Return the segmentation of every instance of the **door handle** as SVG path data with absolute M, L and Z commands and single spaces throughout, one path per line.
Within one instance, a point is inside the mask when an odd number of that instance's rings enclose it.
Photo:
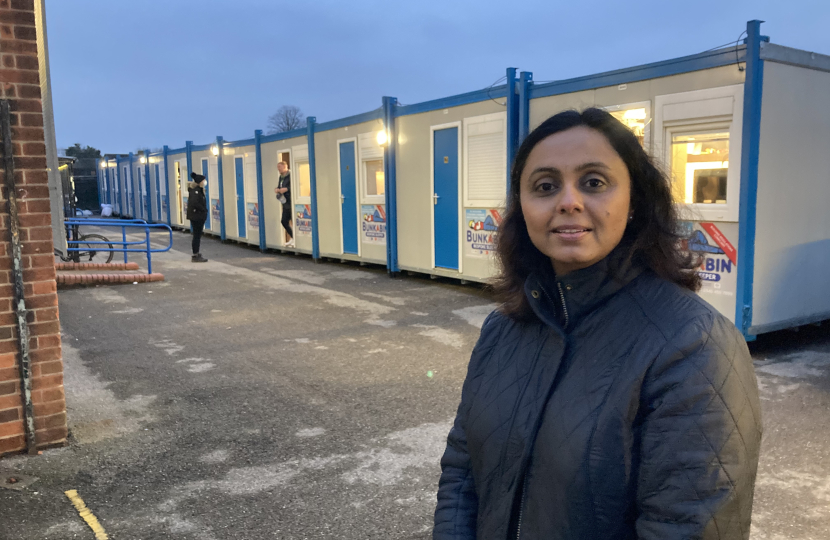
M 340 196 L 341 202 L 341 204 L 344 204 L 345 202 L 345 195 L 341 194 Z
M 437 205 L 438 201 L 438 199 L 441 197 L 436 193 L 433 194 L 434 205 Z

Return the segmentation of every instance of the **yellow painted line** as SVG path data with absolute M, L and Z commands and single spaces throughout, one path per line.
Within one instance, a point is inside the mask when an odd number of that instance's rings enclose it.
M 84 502 L 78 494 L 76 490 L 69 490 L 64 492 L 76 509 L 81 517 L 93 531 L 97 540 L 107 540 L 109 537 L 93 513 L 86 506 Z

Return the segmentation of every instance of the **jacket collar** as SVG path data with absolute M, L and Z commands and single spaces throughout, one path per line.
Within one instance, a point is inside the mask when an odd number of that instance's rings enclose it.
M 528 301 L 535 314 L 544 323 L 567 332 L 575 328 L 581 319 L 608 300 L 642 273 L 644 269 L 641 265 L 626 263 L 615 265 L 617 271 L 612 271 L 611 261 L 620 254 L 612 252 L 608 257 L 589 267 L 572 272 L 560 278 L 556 276 L 552 268 L 549 272 L 534 272 L 526 280 L 524 289 Z

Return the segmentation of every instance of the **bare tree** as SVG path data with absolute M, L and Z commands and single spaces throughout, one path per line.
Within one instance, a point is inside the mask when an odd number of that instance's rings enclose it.
M 280 133 L 302 128 L 306 127 L 306 119 L 299 107 L 291 105 L 284 105 L 278 109 L 275 113 L 268 118 L 268 122 L 266 127 L 268 134 Z

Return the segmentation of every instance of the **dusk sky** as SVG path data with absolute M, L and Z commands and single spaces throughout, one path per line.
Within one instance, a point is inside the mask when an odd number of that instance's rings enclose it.
M 282 105 L 293 105 L 322 122 L 379 108 L 384 95 L 396 96 L 402 104 L 411 104 L 488 87 L 510 67 L 533 72 L 535 81 L 559 80 L 697 53 L 737 40 L 749 19 L 763 19 L 762 32 L 775 43 L 830 55 L 830 3 L 826 0 L 613 1 L 609 0 L 488 2 L 484 1 L 423 0 L 415 2 L 374 1 L 180 0 L 129 2 L 118 0 L 47 0 L 46 11 L 58 148 L 78 143 L 94 146 L 106 153 L 123 153 L 143 148 L 182 147 L 187 139 L 202 145 L 221 135 L 230 140 L 252 137 L 255 129 L 265 129 L 267 118 Z

